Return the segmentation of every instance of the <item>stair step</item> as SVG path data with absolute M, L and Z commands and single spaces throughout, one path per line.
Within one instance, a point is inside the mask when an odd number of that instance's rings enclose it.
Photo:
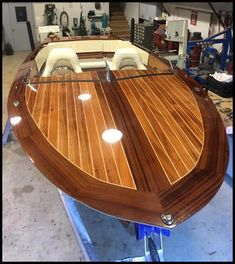
M 121 25 L 119 26 L 115 25 L 111 28 L 119 30 L 120 29 L 121 29 L 128 30 L 126 29 L 130 30 L 130 26 L 128 25 Z
M 129 28 L 128 22 L 120 21 L 118 22 L 120 23 L 109 23 L 110 28 L 112 26 L 114 28 L 127 28 L 128 27 Z
M 110 17 L 115 16 L 124 16 L 124 12 L 122 11 L 111 11 L 110 13 Z
M 126 17 L 124 16 L 112 16 L 111 18 L 110 16 L 110 21 L 124 20 L 126 20 Z
M 115 27 L 111 26 L 113 27 L 110 26 L 113 31 L 118 31 L 122 30 L 125 31 L 130 31 L 130 27 L 125 26 L 127 27 Z
M 118 2 L 111 2 L 110 5 L 110 7 L 116 6 L 120 6 L 120 3 Z
M 124 10 L 120 7 L 111 7 L 110 9 L 110 13 L 113 12 L 119 11 L 123 11 Z
M 112 21 L 110 20 L 109 24 L 115 26 L 121 25 L 120 26 L 128 25 L 128 21 L 126 20 L 116 20 Z
M 113 35 L 121 39 L 128 40 L 130 40 L 130 35 L 126 34 L 116 34 L 114 33 Z
M 121 28 L 115 29 L 112 28 L 112 32 L 117 33 L 130 33 L 130 29 L 129 28 L 125 29 Z
M 122 24 L 120 23 L 119 25 L 109 24 L 109 28 L 110 27 L 113 29 L 125 28 L 129 28 L 131 27 L 127 24 Z

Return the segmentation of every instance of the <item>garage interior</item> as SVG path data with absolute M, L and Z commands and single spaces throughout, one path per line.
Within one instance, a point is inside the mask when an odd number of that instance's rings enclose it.
M 156 231 L 154 238 L 158 256 L 157 261 L 233 261 L 232 213 L 233 154 L 233 2 L 123 2 L 119 3 L 103 2 L 57 2 L 53 3 L 43 2 L 2 2 L 3 28 L 2 53 L 2 127 L 3 179 L 3 232 L 2 236 L 3 246 L 3 261 L 114 261 L 122 262 L 145 261 L 149 262 L 153 261 L 145 247 L 145 238 L 137 239 L 136 223 L 119 219 L 95 210 L 74 199 L 59 189 L 40 172 L 23 150 L 9 123 L 7 107 L 8 95 L 18 69 L 30 52 L 37 44 L 48 38 L 62 37 L 111 35 L 131 43 L 167 60 L 183 70 L 192 78 L 205 87 L 223 122 L 229 145 L 229 161 L 225 178 L 218 192 L 209 203 L 194 215 L 175 228 L 159 236 Z M 212 75 L 225 73 L 229 78 L 228 82 L 221 81 L 217 87 Z M 184 36 L 176 41 L 172 31 L 177 30 L 186 24 Z M 30 21 L 32 34 L 30 39 L 25 21 Z M 184 20 L 184 24 L 176 22 Z

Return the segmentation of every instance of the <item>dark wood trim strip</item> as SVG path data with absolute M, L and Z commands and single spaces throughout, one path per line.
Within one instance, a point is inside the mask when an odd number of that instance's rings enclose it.
M 102 83 L 103 90 L 110 106 L 112 112 L 118 129 L 121 130 L 124 136 L 122 140 L 125 151 L 138 191 L 139 190 L 155 192 L 167 187 L 169 184 L 167 178 L 162 178 L 156 176 L 165 174 L 155 156 L 147 138 L 143 131 L 139 122 L 129 104 L 124 93 L 123 93 L 121 88 L 116 81 L 111 84 L 107 83 Z M 105 72 L 99 72 L 100 79 L 105 79 Z M 143 168 L 140 164 L 145 164 L 149 164 Z M 128 136 L 132 133 L 132 137 Z M 114 79 L 114 75 L 111 77 Z
M 66 90 L 67 110 L 67 117 L 68 143 L 68 159 L 78 166 L 80 166 L 80 157 L 81 153 L 79 140 L 78 135 L 78 126 L 76 118 L 75 107 L 75 103 L 73 92 L 73 88 L 72 83 L 70 83 L 66 85 Z M 70 78 L 69 74 L 66 78 Z
M 81 104 L 75 103 L 76 121 L 76 123 L 79 124 L 80 120 L 84 120 L 84 126 L 80 126 L 78 125 L 78 134 L 80 145 L 80 149 L 81 153 L 80 158 L 81 169 L 88 173 L 89 175 L 93 175 L 94 177 L 94 167 L 91 150 L 89 135 L 87 132 L 87 124 L 84 109 Z M 73 87 L 73 92 L 75 100 L 78 100 L 78 97 L 81 93 L 79 84 L 74 82 Z
M 136 189 L 135 183 L 129 166 L 126 157 L 126 155 L 123 148 L 122 142 L 120 141 L 110 145 L 111 148 L 113 153 L 115 153 L 114 157 L 118 160 L 118 164 L 122 164 L 121 166 L 117 167 L 123 186 Z M 106 97 L 102 88 L 101 83 L 94 83 L 95 88 L 94 91 L 99 99 L 99 103 L 105 123 L 106 123 L 106 129 L 117 128 L 111 111 Z M 90 74 L 96 76 L 97 74 L 95 71 Z

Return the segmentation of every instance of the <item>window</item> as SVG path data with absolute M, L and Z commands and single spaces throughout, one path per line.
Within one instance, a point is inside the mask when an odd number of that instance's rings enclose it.
M 26 22 L 27 20 L 27 18 L 26 7 L 15 7 L 16 15 L 17 22 Z

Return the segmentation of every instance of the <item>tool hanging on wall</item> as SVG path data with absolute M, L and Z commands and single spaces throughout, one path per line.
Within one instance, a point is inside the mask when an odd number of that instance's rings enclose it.
M 88 19 L 91 23 L 91 33 L 89 34 L 94 35 L 100 35 L 101 33 L 99 28 L 97 27 L 96 26 L 95 21 L 94 21 L 96 17 L 95 11 L 93 10 L 89 10 L 87 17 Z
M 96 2 L 95 5 L 95 9 L 100 10 L 101 10 L 101 6 L 100 2 Z
M 70 31 L 68 27 L 69 25 L 69 18 L 67 12 L 63 11 L 60 16 L 60 24 L 62 28 L 62 36 L 70 36 Z
M 73 24 L 74 24 L 72 28 L 73 32 L 74 30 L 74 35 L 77 36 L 78 34 L 79 27 L 78 24 L 78 18 L 73 18 Z
M 87 35 L 86 27 L 85 23 L 85 19 L 82 15 L 83 11 L 81 11 L 80 16 L 80 22 L 78 30 L 78 35 L 81 36 Z
M 92 21 L 91 24 L 91 35 L 98 35 L 102 34 L 100 33 L 100 29 L 97 27 L 96 26 L 94 21 Z
M 57 21 L 57 16 L 55 10 L 55 4 L 46 4 L 45 7 L 44 14 L 46 21 L 46 25 L 53 25 L 53 24 L 55 17 Z

